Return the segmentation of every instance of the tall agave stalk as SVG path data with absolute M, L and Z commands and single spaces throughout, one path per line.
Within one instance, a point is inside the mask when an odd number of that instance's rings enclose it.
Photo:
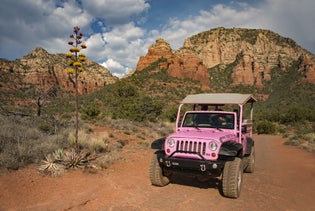
M 69 59 L 68 62 L 69 67 L 67 71 L 69 75 L 69 79 L 73 82 L 73 77 L 74 75 L 75 96 L 75 148 L 77 152 L 79 150 L 78 141 L 78 108 L 79 110 L 78 101 L 78 94 L 79 96 L 78 87 L 78 77 L 80 73 L 84 70 L 83 68 L 83 64 L 86 60 L 86 58 L 84 54 L 79 52 L 82 51 L 80 50 L 87 48 L 86 44 L 82 42 L 83 35 L 80 31 L 80 28 L 77 26 L 75 26 L 71 35 L 70 33 L 70 38 L 73 39 L 67 43 L 71 46 L 71 47 L 69 51 L 65 56 Z

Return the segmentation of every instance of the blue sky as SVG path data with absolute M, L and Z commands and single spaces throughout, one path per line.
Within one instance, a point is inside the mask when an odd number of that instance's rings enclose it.
M 66 53 L 69 47 L 67 43 L 69 34 L 72 33 L 73 26 L 79 25 L 88 47 L 85 51 L 86 57 L 108 68 L 112 74 L 121 77 L 136 67 L 139 57 L 146 54 L 150 45 L 154 44 L 157 38 L 164 38 L 171 46 L 175 50 L 182 46 L 185 39 L 200 32 L 223 26 L 227 28 L 236 27 L 271 30 L 283 36 L 294 39 L 299 45 L 315 54 L 315 29 L 314 25 L 315 19 L 315 0 L 309 0 L 183 0 L 1 0 L 0 15 L 0 58 L 12 60 L 23 57 L 37 47 L 42 47 L 50 53 Z

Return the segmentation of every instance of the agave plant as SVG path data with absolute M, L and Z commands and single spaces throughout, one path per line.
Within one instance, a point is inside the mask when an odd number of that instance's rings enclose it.
M 68 63 L 69 67 L 67 70 L 68 74 L 72 81 L 72 75 L 74 75 L 75 95 L 75 145 L 76 151 L 79 151 L 78 138 L 78 108 L 79 110 L 78 101 L 78 94 L 79 96 L 78 87 L 78 83 L 79 83 L 78 79 L 80 72 L 84 71 L 83 65 L 82 63 L 86 61 L 86 57 L 84 53 L 78 53 L 83 49 L 87 48 L 86 44 L 82 42 L 83 35 L 80 31 L 80 28 L 77 26 L 75 26 L 71 35 L 70 33 L 70 38 L 73 39 L 67 43 L 71 46 L 71 47 L 68 53 L 66 53 L 66 58 L 68 58 Z
M 45 174 L 54 175 L 59 175 L 64 170 L 64 166 L 61 164 L 61 160 L 56 158 L 55 156 L 57 155 L 53 154 L 47 154 L 49 155 L 45 156 L 45 160 L 42 160 L 42 164 L 40 165 L 38 170 L 43 173 Z
M 57 160 L 62 161 L 64 156 L 64 150 L 62 149 L 58 149 L 54 151 L 56 152 L 53 153 L 53 157 Z
M 89 160 L 88 157 L 90 155 L 89 151 L 86 150 L 78 151 L 72 148 L 66 151 L 62 149 L 58 149 L 54 152 L 52 154 L 48 154 L 42 162 L 38 169 L 41 172 L 45 174 L 54 175 L 58 175 L 64 171 L 65 169 L 82 167 L 87 165 Z
M 88 152 L 83 150 L 78 152 L 78 151 L 74 149 L 69 149 L 71 150 L 66 151 L 63 158 L 63 165 L 67 168 L 77 168 L 85 166 L 88 162 L 88 161 L 87 157 L 91 154 Z

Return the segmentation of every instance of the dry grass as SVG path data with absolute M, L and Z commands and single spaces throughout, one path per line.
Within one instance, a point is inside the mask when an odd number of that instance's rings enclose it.
M 303 134 L 303 139 L 306 141 L 302 141 L 301 147 L 304 149 L 306 149 L 306 150 L 311 152 L 315 152 L 315 133 L 308 133 L 304 135 Z
M 87 149 L 92 153 L 100 153 L 109 151 L 109 145 L 108 138 L 109 140 L 109 135 L 104 135 L 101 137 L 92 137 L 91 134 L 88 133 L 84 130 L 79 130 L 78 133 L 78 143 L 80 148 Z M 75 140 L 75 132 L 73 131 L 71 131 L 68 136 L 69 145 L 74 146 Z
M 15 169 L 30 164 L 41 164 L 43 172 L 53 175 L 62 172 L 60 164 L 64 164 L 66 150 L 74 146 L 74 119 L 68 117 L 66 121 L 61 118 L 48 119 L 28 116 L 24 117 L 16 116 L 6 116 L 0 114 L 0 123 L 2 126 L 0 133 L 0 166 L 9 169 Z M 168 134 L 173 131 L 173 124 L 158 122 L 153 123 L 147 122 L 133 122 L 128 120 L 118 119 L 112 119 L 107 117 L 93 122 L 100 127 L 104 126 L 110 129 L 106 132 L 101 131 L 101 136 L 96 136 L 92 129 L 86 126 L 81 119 L 79 125 L 78 143 L 81 150 L 84 149 L 88 150 L 91 155 L 95 155 L 96 161 L 102 168 L 106 168 L 114 162 L 121 158 L 120 153 L 121 149 L 127 146 L 135 147 L 134 150 L 148 149 L 152 141 Z M 75 158 L 69 154 L 68 158 Z
M 315 152 L 315 133 L 308 133 L 303 135 L 291 134 L 286 136 L 287 140 L 285 143 L 286 145 L 290 145 L 299 147 L 306 150 L 310 152 Z
M 42 121 L 35 117 L 4 116 L 0 114 L 0 121 L 1 127 L 0 134 L 0 167 L 4 167 L 8 169 L 17 169 L 28 164 L 33 163 L 37 163 L 44 158 L 44 156 L 57 149 L 66 147 L 66 140 L 63 131 L 58 134 L 48 134 L 44 131 L 41 131 L 40 128 Z

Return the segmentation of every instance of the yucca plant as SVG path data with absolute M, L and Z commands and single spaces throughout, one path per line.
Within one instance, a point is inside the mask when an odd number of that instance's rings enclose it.
M 89 151 L 85 150 L 81 151 L 80 152 L 73 148 L 70 149 L 66 151 L 62 149 L 58 149 L 51 154 L 46 155 L 44 160 L 42 160 L 41 164 L 38 168 L 39 172 L 50 175 L 58 175 L 64 171 L 65 169 L 74 168 L 78 168 L 86 166 L 88 163 L 88 156 L 90 155 Z
M 78 151 L 74 149 L 69 149 L 71 150 L 66 151 L 63 158 L 63 164 L 67 169 L 70 168 L 79 168 L 84 166 L 87 165 L 88 161 L 88 156 L 91 154 L 87 151 L 83 151 L 85 150 L 78 152 Z
M 52 154 L 47 154 L 49 155 L 45 156 L 45 160 L 42 160 L 42 164 L 40 165 L 38 170 L 43 173 L 45 174 L 54 175 L 59 175 L 65 169 L 61 159 L 58 159 L 60 158 L 55 156 L 58 155 L 54 153 Z
M 53 157 L 57 160 L 58 160 L 62 161 L 64 156 L 64 150 L 62 149 L 58 149 L 54 151 L 56 152 L 53 153 Z

